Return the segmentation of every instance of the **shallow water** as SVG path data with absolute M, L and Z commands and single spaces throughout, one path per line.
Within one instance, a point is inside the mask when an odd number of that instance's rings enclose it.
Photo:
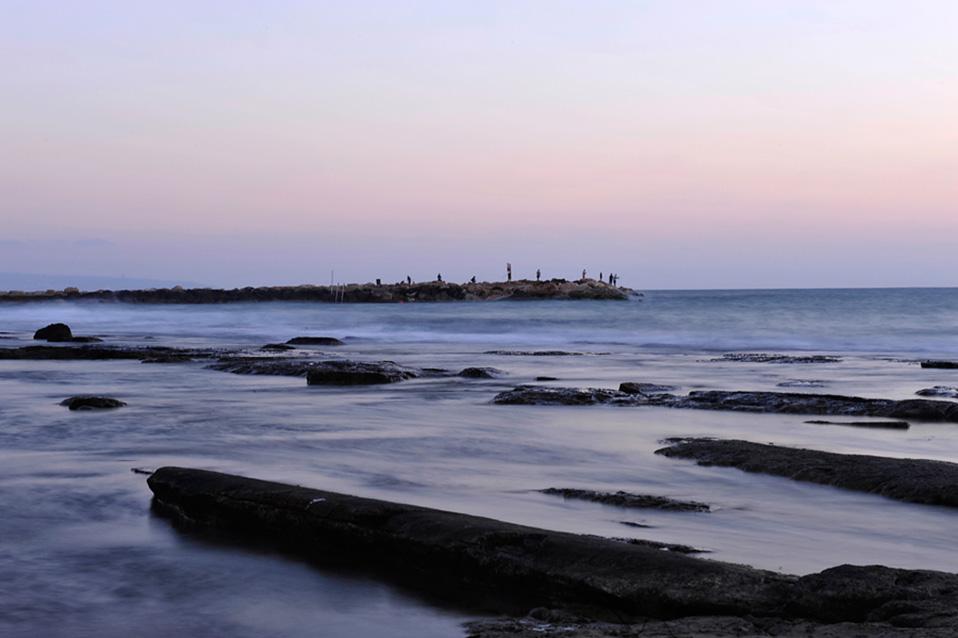
M 803 416 L 738 414 L 657 408 L 496 406 L 489 403 L 495 393 L 544 374 L 560 378 L 554 385 L 613 386 L 626 380 L 666 383 L 689 389 L 774 389 L 785 380 L 814 379 L 826 382 L 825 392 L 902 399 L 929 385 L 958 385 L 958 371 L 920 369 L 917 358 L 958 356 L 958 291 L 950 290 L 655 292 L 636 302 L 535 302 L 377 306 L 276 304 L 183 307 L 53 303 L 0 306 L 0 347 L 24 345 L 35 328 L 62 319 L 78 334 L 104 335 L 111 344 L 252 347 L 302 334 L 346 337 L 347 346 L 324 349 L 331 355 L 455 369 L 473 365 L 494 365 L 506 374 L 495 380 L 423 379 L 373 388 L 309 388 L 301 378 L 239 376 L 207 370 L 201 364 L 147 365 L 136 362 L 0 362 L 0 636 L 116 635 L 343 636 L 460 635 L 459 623 L 477 613 L 467 608 L 450 609 L 368 576 L 335 572 L 251 549 L 212 543 L 182 534 L 151 514 L 145 480 L 129 469 L 173 464 L 214 469 L 577 532 L 684 543 L 712 550 L 707 557 L 802 574 L 845 562 L 958 571 L 958 553 L 951 551 L 956 512 L 722 468 L 704 468 L 651 454 L 669 436 L 708 435 L 850 452 L 958 460 L 958 425 L 914 425 L 908 432 L 808 425 Z M 557 498 L 533 491 L 550 486 L 635 491 L 709 502 L 718 510 L 705 514 L 626 510 Z M 839 353 L 844 361 L 834 364 L 759 364 L 709 361 L 721 350 Z M 130 406 L 110 412 L 72 413 L 56 404 L 67 395 L 96 392 L 124 399 Z M 581 357 L 511 357 L 483 354 L 486 350 L 546 348 L 587 352 Z M 648 523 L 649 529 L 626 528 L 620 521 Z

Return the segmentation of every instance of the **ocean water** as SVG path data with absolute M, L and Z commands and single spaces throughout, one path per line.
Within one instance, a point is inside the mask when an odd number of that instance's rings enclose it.
M 653 454 L 667 436 L 719 436 L 837 451 L 958 461 L 958 425 L 915 424 L 906 432 L 804 424 L 808 417 L 671 410 L 662 408 L 495 406 L 493 395 L 544 374 L 560 378 L 554 385 L 615 387 L 620 381 L 650 381 L 691 389 L 777 389 L 780 382 L 815 379 L 825 387 L 808 391 L 903 399 L 932 384 L 958 386 L 958 371 L 920 369 L 919 358 L 958 358 L 958 289 L 891 289 L 887 290 L 655 291 L 630 302 L 517 302 L 382 305 L 244 304 L 213 306 L 147 306 L 69 302 L 0 305 L 0 348 L 26 345 L 36 327 L 64 320 L 79 334 L 100 335 L 110 344 L 250 348 L 304 334 L 342 337 L 348 345 L 318 350 L 330 356 L 456 369 L 480 364 L 503 370 L 497 379 L 431 378 L 369 388 L 309 388 L 301 378 L 240 376 L 205 369 L 204 364 L 146 365 L 136 362 L 0 361 L 0 636 L 164 636 L 173 633 L 208 636 L 456 636 L 462 622 L 482 612 L 464 604 L 449 606 L 363 574 L 328 571 L 259 549 L 223 544 L 177 531 L 150 513 L 146 478 L 129 470 L 174 464 L 205 468 L 476 514 L 553 529 L 682 543 L 711 550 L 706 557 L 792 573 L 811 573 L 843 562 L 958 571 L 958 554 L 953 551 L 954 510 L 900 503 L 874 496 L 664 458 Z M 535 491 L 547 487 L 573 487 L 657 494 L 709 502 L 717 509 L 707 514 L 627 510 L 554 498 Z M 835 354 L 842 362 L 827 364 L 766 364 L 712 360 L 730 351 Z M 124 399 L 129 407 L 109 412 L 70 413 L 57 402 L 79 393 L 100 393 Z M 559 349 L 584 353 L 565 357 L 499 356 L 485 351 Z M 622 521 L 647 523 L 648 529 L 627 528 Z

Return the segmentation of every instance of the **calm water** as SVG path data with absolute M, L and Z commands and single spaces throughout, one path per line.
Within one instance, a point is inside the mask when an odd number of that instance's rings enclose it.
M 930 385 L 958 385 L 958 371 L 920 369 L 913 361 L 928 357 L 958 358 L 958 289 L 653 292 L 635 303 L 545 302 L 371 306 L 287 304 L 207 306 L 143 306 L 61 303 L 0 306 L 0 347 L 23 345 L 38 326 L 66 320 L 77 334 L 96 334 L 115 344 L 250 347 L 307 333 L 347 339 L 330 355 L 450 368 L 491 364 L 506 373 L 498 380 L 426 379 L 374 388 L 308 388 L 300 378 L 238 376 L 206 370 L 202 363 L 157 366 L 130 362 L 0 362 L 0 636 L 164 636 L 176 631 L 188 635 L 259 636 L 456 636 L 472 610 L 450 609 L 364 575 L 329 572 L 279 556 L 187 537 L 151 515 L 145 480 L 129 469 L 178 463 L 477 514 L 555 529 L 684 543 L 711 549 L 709 557 L 804 574 L 844 562 L 958 571 L 958 554 L 952 550 L 955 512 L 719 468 L 705 468 L 652 455 L 662 437 L 682 435 L 722 436 L 832 450 L 958 461 L 958 426 L 916 425 L 904 432 L 807 425 L 801 416 L 730 414 L 648 408 L 491 406 L 493 394 L 543 374 L 561 378 L 557 385 L 614 386 L 625 380 L 663 382 L 687 389 L 775 389 L 783 380 L 822 380 L 828 392 L 902 399 Z M 534 492 L 548 486 L 637 491 L 705 501 L 719 508 L 708 514 L 624 511 L 595 504 L 568 502 Z M 829 353 L 844 356 L 839 364 L 788 365 L 711 362 L 716 353 L 732 350 Z M 56 402 L 79 392 L 122 397 L 130 406 L 106 413 L 71 413 Z M 481 354 L 488 349 L 562 348 L 590 354 L 573 357 L 506 357 Z M 625 527 L 623 519 L 653 525 L 649 530 Z

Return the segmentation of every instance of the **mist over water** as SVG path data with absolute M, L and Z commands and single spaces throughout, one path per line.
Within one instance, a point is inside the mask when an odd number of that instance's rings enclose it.
M 808 573 L 846 562 L 957 571 L 952 511 L 722 468 L 706 468 L 652 454 L 666 436 L 715 436 L 847 452 L 958 461 L 958 427 L 916 423 L 906 432 L 808 425 L 804 416 L 705 412 L 659 408 L 494 406 L 494 394 L 545 374 L 559 378 L 555 385 L 615 387 L 622 381 L 648 381 L 692 389 L 775 389 L 786 380 L 817 380 L 822 392 L 903 399 L 932 384 L 958 386 L 958 371 L 920 369 L 916 359 L 958 357 L 958 289 L 892 289 L 884 290 L 656 291 L 631 302 L 525 302 L 380 305 L 262 304 L 159 306 L 68 302 L 0 305 L 0 348 L 27 345 L 36 327 L 63 320 L 78 334 L 103 336 L 107 344 L 250 348 L 304 334 L 341 337 L 348 345 L 320 350 L 330 356 L 432 367 L 494 366 L 504 372 L 498 379 L 423 378 L 388 386 L 357 388 L 309 388 L 301 378 L 240 376 L 204 369 L 204 363 L 149 365 L 133 361 L 0 361 L 0 633 L 5 636 L 223 635 L 238 636 L 449 636 L 479 610 L 443 606 L 368 575 L 321 569 L 285 557 L 181 533 L 149 512 L 149 489 L 129 468 L 180 465 L 213 469 L 575 532 L 683 543 L 711 550 L 707 557 L 793 573 Z M 554 498 L 534 491 L 549 486 L 656 494 L 711 503 L 716 511 L 706 514 L 627 510 Z M 719 353 L 731 350 L 828 353 L 843 357 L 841 363 L 788 365 L 712 361 Z M 82 392 L 116 396 L 130 405 L 110 412 L 70 413 L 56 402 Z M 549 348 L 585 353 L 581 356 L 528 357 L 485 354 L 488 350 Z M 646 530 L 625 527 L 621 520 L 651 525 Z

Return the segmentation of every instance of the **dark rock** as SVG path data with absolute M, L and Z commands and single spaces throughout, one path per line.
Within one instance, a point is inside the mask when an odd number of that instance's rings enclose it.
M 490 367 L 468 367 L 461 371 L 458 376 L 468 378 L 495 378 L 501 375 L 503 371 Z
M 307 385 L 364 385 L 393 383 L 417 377 L 419 373 L 415 369 L 402 366 L 390 361 L 368 362 L 362 362 L 339 360 L 318 362 L 309 367 L 307 374 Z
M 780 476 L 799 481 L 815 483 L 882 495 L 893 499 L 915 503 L 958 507 L 958 464 L 924 459 L 908 459 L 835 453 L 734 440 L 722 440 L 697 438 L 670 440 L 671 445 L 655 452 L 668 457 L 695 460 L 699 465 L 710 466 L 734 467 L 745 471 Z
M 589 405 L 616 402 L 630 402 L 635 400 L 635 395 L 630 395 L 614 390 L 595 388 L 560 388 L 545 386 L 522 385 L 512 390 L 501 392 L 494 397 L 493 402 L 497 404 L 512 405 Z
M 958 362 L 937 360 L 927 360 L 920 363 L 921 368 L 938 369 L 958 369 Z
M 793 388 L 815 388 L 828 387 L 828 382 L 821 380 L 791 379 L 789 380 L 783 381 L 777 384 L 778 387 Z
M 140 349 L 88 346 L 79 347 L 69 346 L 53 346 L 38 345 L 16 348 L 0 348 L 0 360 L 97 360 L 126 359 L 139 360 L 168 355 L 170 351 L 150 348 Z M 203 355 L 197 352 L 197 356 Z
M 958 576 L 938 572 L 844 566 L 800 578 L 718 561 L 704 560 L 639 544 L 538 529 L 472 516 L 191 469 L 166 467 L 158 469 L 146 480 L 154 494 L 153 510 L 196 532 L 214 526 L 218 533 L 270 543 L 312 559 L 335 558 L 431 592 L 455 592 L 458 602 L 483 600 L 487 609 L 505 611 L 536 607 L 536 619 L 564 623 L 560 635 L 648 636 L 649 619 L 668 620 L 669 636 L 694 627 L 699 635 L 749 635 L 750 628 L 783 629 L 800 626 L 805 633 L 787 634 L 777 630 L 774 635 L 849 637 L 871 635 L 862 631 L 906 626 L 928 630 L 920 635 L 937 637 L 936 628 L 955 628 L 958 623 Z M 808 631 L 825 623 L 846 623 L 849 633 L 816 634 Z M 603 626 L 609 633 L 581 633 Z M 540 632 L 507 635 L 544 635 Z
M 622 491 L 612 493 L 570 488 L 548 488 L 539 491 L 545 494 L 561 496 L 566 499 L 582 500 L 620 507 L 629 508 L 656 509 L 670 511 L 708 512 L 711 508 L 708 504 L 691 501 L 682 501 L 666 497 L 651 495 L 634 494 Z
M 654 526 L 643 523 L 632 521 L 618 521 L 623 525 L 630 527 L 637 528 L 651 528 Z
M 673 386 L 665 385 L 660 385 L 652 383 L 632 382 L 622 382 L 619 387 L 619 391 L 628 394 L 658 394 L 671 392 L 677 389 Z
M 285 344 L 279 343 L 270 343 L 272 344 L 267 344 L 261 347 L 260 350 L 265 351 L 285 351 L 296 350 L 293 346 Z
M 490 355 L 509 356 L 581 356 L 585 353 L 555 350 L 535 351 L 521 351 L 499 350 L 485 351 L 484 354 Z
M 145 475 L 149 475 L 153 474 L 154 470 L 142 468 L 137 468 L 133 467 L 135 468 L 131 468 L 131 472 L 135 474 Z
M 56 342 L 65 342 L 73 339 L 72 331 L 68 325 L 61 323 L 54 323 L 46 326 L 36 331 L 33 337 L 34 340 L 42 340 Z
M 922 389 L 916 392 L 916 395 L 923 396 L 932 396 L 952 398 L 958 398 L 958 388 L 946 386 L 935 386 L 931 388 Z
M 537 376 L 534 380 L 541 382 L 556 381 L 560 380 L 556 377 L 548 376 Z
M 908 422 L 902 421 L 846 421 L 842 422 L 823 420 L 809 420 L 804 422 L 808 424 L 846 426 L 867 428 L 890 429 L 907 430 L 910 426 Z
M 879 417 L 906 420 L 958 423 L 958 403 L 923 399 L 902 400 L 874 399 L 836 395 L 775 392 L 707 391 L 697 391 L 675 401 L 671 407 L 771 413 L 804 414 L 862 417 Z
M 345 345 L 345 343 L 339 339 L 331 337 L 304 337 L 296 337 L 287 341 L 286 344 L 291 345 L 303 345 L 326 346 L 338 346 Z
M 162 355 L 152 356 L 141 360 L 141 363 L 152 364 L 161 364 L 182 363 L 189 362 L 193 360 L 192 356 L 185 354 L 160 354 Z
M 74 411 L 79 410 L 112 409 L 127 406 L 125 402 L 110 397 L 92 396 L 85 395 L 71 397 L 62 401 L 60 405 L 65 406 Z
M 760 363 L 791 364 L 809 364 L 832 363 L 842 362 L 840 357 L 824 355 L 804 355 L 800 356 L 762 353 L 727 353 L 718 358 L 710 360 L 714 362 L 737 362 Z
M 767 413 L 801 414 L 862 417 L 877 417 L 915 421 L 958 423 L 958 403 L 925 399 L 896 400 L 878 399 L 821 394 L 754 391 L 694 391 L 684 396 L 665 393 L 655 394 L 629 394 L 621 391 L 598 388 L 570 388 L 524 385 L 495 395 L 493 402 L 499 404 L 524 405 L 574 405 L 607 404 L 630 406 L 652 405 L 686 409 L 699 409 Z

